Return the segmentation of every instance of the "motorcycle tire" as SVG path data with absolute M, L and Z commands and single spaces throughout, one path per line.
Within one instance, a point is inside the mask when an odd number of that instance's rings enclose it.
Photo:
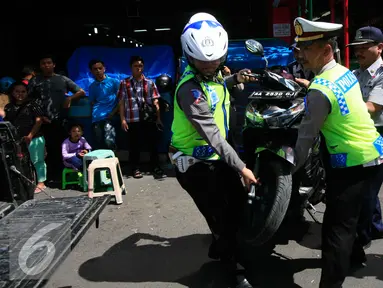
M 261 168 L 259 173 L 259 177 L 261 184 L 258 188 L 256 194 L 259 198 L 251 204 L 246 203 L 244 218 L 240 235 L 246 243 L 252 246 L 261 246 L 271 239 L 278 230 L 281 224 L 284 219 L 288 209 L 291 197 L 292 189 L 292 178 L 290 164 L 277 160 L 268 160 L 264 159 L 261 163 Z

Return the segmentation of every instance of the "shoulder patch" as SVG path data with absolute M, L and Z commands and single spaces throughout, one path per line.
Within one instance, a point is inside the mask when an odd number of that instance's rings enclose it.
M 192 95 L 195 100 L 194 102 L 195 104 L 199 104 L 200 100 L 201 102 L 202 96 L 202 92 L 198 89 L 191 89 L 190 91 Z

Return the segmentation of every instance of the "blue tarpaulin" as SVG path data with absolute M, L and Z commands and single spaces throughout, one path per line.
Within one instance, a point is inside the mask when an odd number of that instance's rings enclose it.
M 79 86 L 87 92 L 89 86 L 94 80 L 94 79 L 88 67 L 88 64 L 91 59 L 100 59 L 105 63 L 106 69 L 106 73 L 111 77 L 116 78 L 121 80 L 131 75 L 130 62 L 130 57 L 134 55 L 140 55 L 145 61 L 144 73 L 147 78 L 154 79 L 162 74 L 167 74 L 174 79 L 176 67 L 174 53 L 172 47 L 168 46 L 151 46 L 136 48 L 116 48 L 93 46 L 88 46 L 77 48 L 71 57 L 68 61 L 67 66 L 68 74 L 69 78 L 76 82 Z
M 250 53 L 245 47 L 245 40 L 230 40 L 229 43 L 227 60 L 225 65 L 229 67 L 233 71 L 239 70 L 245 68 L 254 69 L 265 68 L 265 60 L 261 57 Z M 265 58 L 267 58 L 268 64 L 269 67 L 276 66 L 286 66 L 294 60 L 292 51 L 289 48 L 288 44 L 284 41 L 279 39 L 273 38 L 268 38 L 266 39 L 255 39 L 263 45 L 264 49 Z M 182 56 L 181 61 L 180 73 L 183 72 L 187 65 L 186 59 Z
M 95 80 L 89 69 L 88 64 L 91 59 L 98 59 L 104 62 L 106 67 L 106 74 L 111 77 L 121 80 L 131 75 L 130 62 L 130 57 L 134 55 L 138 55 L 142 57 L 145 63 L 144 72 L 145 76 L 153 80 L 161 74 L 167 74 L 175 79 L 176 68 L 174 52 L 171 46 L 151 46 L 136 48 L 116 48 L 93 46 L 88 46 L 76 49 L 67 63 L 68 76 L 88 94 L 88 87 Z M 69 115 L 74 121 L 81 123 L 84 127 L 84 135 L 91 145 L 93 141 L 93 136 L 91 132 L 91 108 L 88 100 L 86 97 L 72 104 Z M 170 115 L 164 115 L 163 120 L 165 127 L 164 135 L 169 138 L 169 131 L 171 122 Z M 166 139 L 162 141 L 161 153 L 163 149 L 164 143 L 167 143 Z M 165 99 L 167 95 L 163 95 Z M 117 130 L 121 133 L 120 129 Z

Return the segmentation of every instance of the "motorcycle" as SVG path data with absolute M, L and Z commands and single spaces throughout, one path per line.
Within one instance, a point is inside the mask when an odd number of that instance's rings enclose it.
M 306 90 L 293 80 L 285 78 L 269 70 L 262 45 L 255 40 L 251 39 L 245 41 L 246 48 L 249 52 L 262 57 L 266 60 L 266 67 L 258 74 L 247 74 L 257 79 L 255 86 L 248 98 L 250 100 L 245 111 L 245 121 L 242 133 L 245 162 L 248 168 L 252 170 L 259 179 L 260 185 L 252 185 L 247 197 L 247 205 L 245 209 L 245 219 L 242 233 L 245 241 L 254 246 L 259 246 L 270 240 L 278 230 L 285 219 L 291 215 L 302 217 L 305 208 L 316 221 L 316 219 L 310 210 L 317 204 L 323 201 L 324 193 L 324 170 L 320 146 L 323 145 L 320 135 L 316 138 L 309 155 L 303 167 L 292 173 L 296 162 L 293 149 L 297 139 L 299 126 L 305 113 L 305 100 Z

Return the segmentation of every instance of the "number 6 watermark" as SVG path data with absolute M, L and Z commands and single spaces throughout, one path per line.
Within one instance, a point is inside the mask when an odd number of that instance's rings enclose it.
M 52 223 L 43 222 L 36 225 L 36 222 L 30 224 L 37 226 L 32 230 L 33 234 L 23 243 L 18 243 L 19 240 L 17 236 L 13 239 L 15 242 L 10 252 L 10 272 L 11 279 L 28 278 L 40 278 L 40 274 L 45 272 L 59 255 L 60 254 L 66 251 L 67 245 L 70 245 L 70 241 L 71 235 L 69 221 L 65 220 Z
M 34 276 L 39 274 L 45 270 L 51 263 L 55 255 L 55 245 L 48 240 L 44 240 L 37 242 L 48 233 L 63 225 L 63 223 L 52 223 L 39 230 L 28 239 L 22 247 L 19 254 L 18 259 L 18 263 L 21 270 L 26 274 L 30 276 Z M 28 267 L 27 263 L 29 256 L 38 250 L 40 250 L 45 247 L 47 250 L 44 258 L 39 262 L 31 267 Z

